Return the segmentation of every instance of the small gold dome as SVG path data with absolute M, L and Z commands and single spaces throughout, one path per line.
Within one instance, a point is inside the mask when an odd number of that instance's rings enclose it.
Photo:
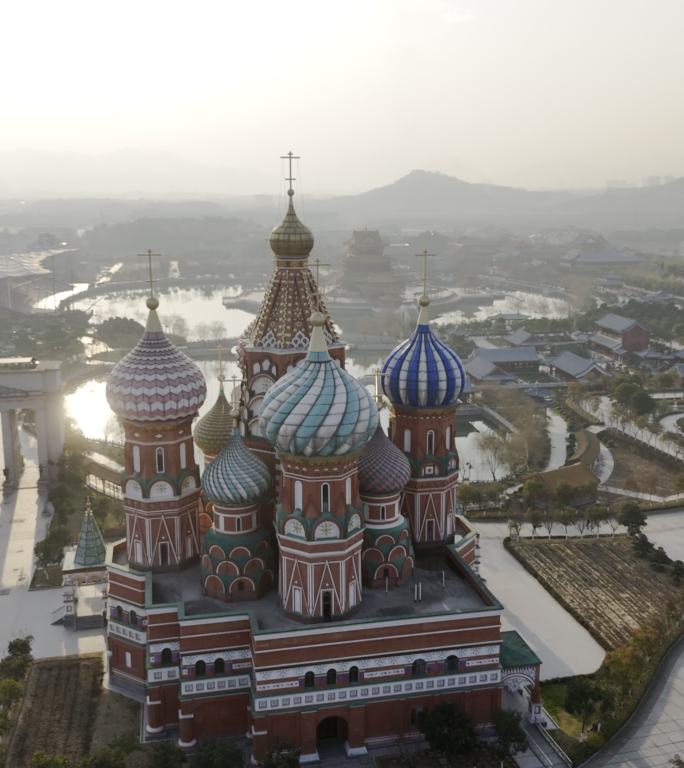
M 278 258 L 306 258 L 313 248 L 314 240 L 312 233 L 297 217 L 293 204 L 294 190 L 288 190 L 289 199 L 288 210 L 281 224 L 273 229 L 269 238 L 271 249 Z

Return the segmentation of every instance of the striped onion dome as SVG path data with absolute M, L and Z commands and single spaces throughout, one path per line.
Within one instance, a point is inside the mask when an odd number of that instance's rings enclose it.
M 465 372 L 461 361 L 457 354 L 441 341 L 430 328 L 427 311 L 429 300 L 424 294 L 420 299 L 420 312 L 416 329 L 408 339 L 397 346 L 389 355 L 382 369 L 382 387 L 385 394 L 394 404 L 415 407 L 442 407 L 454 404 L 462 393 L 465 381 Z
M 396 493 L 404 488 L 411 475 L 411 464 L 405 455 L 388 438 L 379 424 L 372 438 L 365 446 L 358 463 L 359 484 L 361 493 L 380 494 Z
M 203 403 L 206 395 L 206 384 L 201 371 L 189 357 L 175 347 L 164 334 L 157 314 L 158 300 L 152 297 L 147 300 L 149 313 L 145 331 L 139 342 L 112 370 L 107 382 L 106 394 L 109 405 L 119 418 L 144 422 L 172 420 L 196 414 Z
M 272 250 L 277 257 L 302 259 L 307 257 L 313 248 L 314 242 L 313 234 L 299 219 L 295 211 L 293 203 L 294 190 L 288 189 L 289 200 L 287 212 L 282 222 L 273 229 L 269 237 L 269 242 Z
M 260 419 L 262 433 L 279 451 L 302 456 L 340 456 L 361 448 L 371 437 L 378 424 L 377 408 L 369 391 L 329 356 L 323 329 L 326 317 L 321 313 L 315 312 L 311 316 L 312 330 L 307 357 L 269 388 L 262 403 Z
M 194 442 L 206 456 L 217 456 L 229 438 L 233 427 L 233 415 L 224 391 L 223 380 L 221 377 L 219 392 L 216 401 L 209 411 L 199 418 L 194 427 L 193 432 Z
M 266 465 L 252 453 L 244 443 L 236 426 L 228 441 L 217 456 L 207 468 L 202 477 L 202 487 L 208 499 L 218 506 L 240 506 L 255 501 L 267 491 L 271 484 L 271 475 Z

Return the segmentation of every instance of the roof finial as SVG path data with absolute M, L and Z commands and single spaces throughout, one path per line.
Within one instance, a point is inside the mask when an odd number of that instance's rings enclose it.
M 309 349 L 309 353 L 315 353 L 328 352 L 327 345 L 324 333 L 325 315 L 318 311 L 313 311 L 310 317 L 310 322 L 312 326 L 312 330 L 310 338 Z
M 143 254 L 137 254 L 141 257 L 147 255 L 149 276 L 150 294 L 146 302 L 147 307 L 151 310 L 156 310 L 159 305 L 159 301 L 154 294 L 154 282 L 152 266 L 152 256 L 161 257 L 161 254 L 153 253 L 151 249 L 149 249 Z
M 292 161 L 301 159 L 300 156 L 295 156 L 290 150 L 285 156 L 281 156 L 281 159 L 285 159 L 288 160 L 289 168 L 288 177 L 284 178 L 289 184 L 288 192 L 287 193 L 289 197 L 293 197 L 294 193 L 292 182 L 297 179 L 292 175 Z
M 427 268 L 428 258 L 434 256 L 434 254 L 428 253 L 427 249 L 424 249 L 423 253 L 416 255 L 423 259 L 423 292 L 418 301 L 420 308 L 418 322 L 419 325 L 425 325 L 429 323 L 427 308 L 429 306 L 430 302 L 427 291 L 427 278 L 428 272 Z
M 320 283 L 319 269 L 321 266 L 326 267 L 330 266 L 330 264 L 321 262 L 320 258 L 317 256 L 314 262 L 316 270 L 316 276 L 315 285 L 316 291 L 317 305 L 312 309 L 320 311 L 322 307 L 322 300 L 323 292 L 321 288 Z
M 229 380 L 232 384 L 232 388 L 230 394 L 230 401 L 233 412 L 233 429 L 239 429 L 240 410 L 241 388 L 238 388 L 238 384 L 242 384 L 242 379 L 234 375 Z
M 380 383 L 381 377 L 381 369 L 376 366 L 372 372 L 374 376 L 374 400 L 378 409 L 383 405 L 383 401 L 381 391 L 381 387 Z

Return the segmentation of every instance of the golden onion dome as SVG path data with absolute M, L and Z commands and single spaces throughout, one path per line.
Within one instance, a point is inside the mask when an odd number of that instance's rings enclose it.
M 273 229 L 269 238 L 271 249 L 278 258 L 295 258 L 302 259 L 307 257 L 313 248 L 314 242 L 313 234 L 298 218 L 294 208 L 293 201 L 294 192 L 291 188 L 288 192 L 289 199 L 288 210 L 281 224 Z

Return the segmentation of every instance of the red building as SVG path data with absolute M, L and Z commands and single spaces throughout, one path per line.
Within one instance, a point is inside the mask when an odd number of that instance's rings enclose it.
M 635 353 L 642 352 L 648 348 L 650 341 L 650 332 L 635 320 L 612 313 L 608 313 L 595 322 L 596 330 L 589 338 L 592 347 L 601 353 L 616 359 L 620 360 L 629 352 Z
M 203 533 L 199 533 L 200 500 L 189 425 L 204 397 L 204 383 L 198 369 L 162 336 L 152 301 L 147 329 L 140 343 L 112 372 L 107 397 L 126 428 L 126 475 L 124 479 L 127 537 L 108 551 L 109 591 L 108 655 L 111 684 L 144 699 L 144 730 L 150 736 L 175 733 L 184 748 L 210 736 L 249 736 L 255 760 L 263 758 L 276 738 L 296 743 L 303 763 L 316 760 L 321 742 L 340 739 L 349 756 L 417 733 L 417 714 L 441 701 L 453 701 L 479 724 L 491 723 L 507 678 L 532 685 L 533 715 L 539 714 L 538 661 L 517 652 L 514 670 L 502 666 L 501 606 L 477 575 L 477 536 L 454 506 L 459 464 L 454 442 L 456 408 L 464 380 L 460 360 L 430 329 L 425 296 L 416 332 L 387 359 L 383 386 L 392 403 L 391 441 L 379 428 L 376 404 L 367 389 L 344 370 L 343 348 L 324 309 L 306 262 L 313 240 L 295 215 L 291 197 L 286 219 L 270 238 L 277 265 L 270 291 L 240 353 L 245 376 L 238 416 L 240 423 L 219 451 L 215 440 L 226 434 L 227 408 L 220 402 L 202 424 L 200 443 L 212 459 L 201 480 L 207 511 Z M 151 491 L 160 481 L 169 485 L 162 495 Z

